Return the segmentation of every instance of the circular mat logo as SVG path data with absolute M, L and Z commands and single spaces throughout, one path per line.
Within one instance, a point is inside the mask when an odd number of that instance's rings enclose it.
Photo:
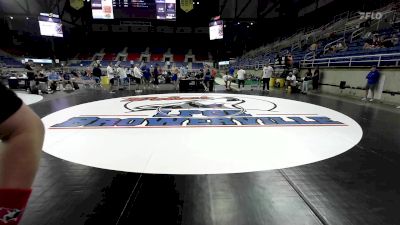
M 335 111 L 315 105 L 289 100 L 257 96 L 220 94 L 169 94 L 165 95 L 137 96 L 105 100 L 76 106 L 51 114 L 43 119 L 47 128 L 47 132 L 44 150 L 57 157 L 82 164 L 101 168 L 132 172 L 170 174 L 205 174 L 245 172 L 283 168 L 311 163 L 331 157 L 350 149 L 361 140 L 362 131 L 359 125 L 348 117 Z M 67 143 L 73 143 L 74 149 Z

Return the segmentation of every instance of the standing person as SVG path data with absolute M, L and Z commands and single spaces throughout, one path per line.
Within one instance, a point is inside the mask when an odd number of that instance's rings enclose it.
M 133 66 L 132 66 L 128 68 L 127 69 L 127 77 L 128 77 L 130 81 L 132 81 L 133 75 Z
M 237 73 L 238 85 L 239 90 L 240 92 L 240 87 L 242 83 L 242 85 L 243 89 L 245 85 L 245 81 L 246 71 L 242 68 L 241 67 Z
M 320 77 L 320 73 L 319 66 L 317 66 L 314 72 L 314 74 L 312 78 L 313 91 L 314 90 L 318 90 L 319 83 Z
M 112 66 L 112 65 L 111 61 L 109 65 L 108 65 L 106 70 L 108 78 L 109 78 L 110 86 L 109 90 L 110 92 L 111 93 L 115 93 L 114 89 L 113 91 L 114 79 L 114 70 Z
M 365 97 L 361 99 L 364 101 L 366 101 L 368 96 L 368 92 L 370 89 L 371 93 L 371 99 L 368 101 L 372 102 L 374 99 L 374 92 L 376 88 L 379 81 L 380 75 L 379 71 L 378 71 L 376 66 L 372 66 L 371 70 L 370 71 L 366 77 L 367 81 L 366 88 Z
M 303 94 L 307 94 L 308 92 L 309 81 L 312 80 L 313 77 L 311 69 L 309 68 L 303 80 L 301 92 Z
M 158 84 L 159 86 L 159 79 L 158 79 L 160 74 L 159 73 L 160 69 L 157 63 L 154 68 L 153 75 L 154 83 L 153 83 L 154 85 L 153 86 L 158 89 L 159 88 Z
M 263 77 L 262 75 L 263 83 L 263 91 L 265 91 L 265 87 L 267 86 L 267 91 L 269 91 L 269 87 L 270 79 L 273 74 L 274 70 L 270 65 L 268 62 L 264 67 L 263 70 Z
M 175 88 L 175 90 L 178 90 L 178 78 L 179 70 L 177 68 L 173 68 L 172 71 L 173 74 L 171 79 L 173 84 Z
M 218 72 L 216 68 L 212 68 L 211 73 L 211 78 L 209 82 L 208 81 L 209 85 L 209 91 L 213 91 L 214 89 L 214 83 L 216 76 L 217 78 Z
M 235 72 L 235 69 L 232 65 L 229 69 L 229 74 L 232 78 L 233 77 Z
M 28 88 L 29 91 L 32 92 L 32 87 L 36 85 L 35 78 L 35 74 L 34 69 L 33 62 L 32 60 L 28 60 L 28 62 L 26 62 L 25 67 L 27 74 L 29 87 Z
M 98 84 L 101 88 L 100 79 L 101 81 L 102 72 L 100 68 L 100 65 L 98 64 L 93 67 L 93 71 L 92 73 L 96 83 L 97 86 Z
M 20 221 L 25 209 L 32 190 L 31 187 L 37 171 L 39 164 L 44 137 L 44 127 L 39 117 L 27 106 L 10 90 L 0 83 L 0 97 L 2 104 L 2 108 L 0 111 L 0 141 L 1 139 L 0 150 L 1 154 L 0 161 L 0 206 L 1 212 L 0 225 L 17 225 Z
M 136 85 L 137 83 L 136 92 L 142 92 L 142 90 L 140 88 L 141 80 L 143 76 L 143 74 L 141 70 L 139 69 L 137 64 L 136 64 L 133 71 L 135 79 Z
M 144 87 L 146 90 L 146 88 L 150 89 L 150 85 L 151 75 L 150 68 L 144 65 L 142 68 L 143 79 L 144 83 Z
M 205 74 L 203 78 L 203 84 L 206 92 L 208 92 L 210 89 L 210 82 L 212 78 L 212 76 L 211 72 L 209 68 L 207 68 Z

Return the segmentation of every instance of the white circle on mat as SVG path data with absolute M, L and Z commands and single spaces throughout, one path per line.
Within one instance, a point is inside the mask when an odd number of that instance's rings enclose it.
M 333 157 L 350 149 L 362 139 L 362 128 L 352 119 L 336 111 L 316 105 L 285 99 L 247 95 L 215 94 L 162 94 L 117 98 L 93 102 L 75 106 L 54 113 L 42 118 L 46 128 L 44 151 L 56 157 L 79 164 L 105 169 L 141 173 L 164 174 L 216 174 L 249 172 L 287 168 L 312 163 Z

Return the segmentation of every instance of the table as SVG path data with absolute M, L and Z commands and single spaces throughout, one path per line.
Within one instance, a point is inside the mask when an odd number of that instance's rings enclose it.
M 183 79 L 179 80 L 179 88 L 180 92 L 185 92 L 190 90 L 195 91 L 201 90 L 204 91 L 203 80 L 204 79 L 187 78 L 189 79 Z
M 25 89 L 29 88 L 29 80 L 26 78 L 8 78 L 8 82 L 10 90 L 11 89 Z M 22 85 L 19 84 L 23 81 L 25 83 Z

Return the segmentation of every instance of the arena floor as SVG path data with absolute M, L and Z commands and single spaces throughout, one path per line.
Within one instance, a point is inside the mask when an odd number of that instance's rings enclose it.
M 391 225 L 400 224 L 400 182 L 398 182 L 398 172 L 400 168 L 400 138 L 400 111 L 393 107 L 377 103 L 362 102 L 358 100 L 319 94 L 302 95 L 298 94 L 288 94 L 280 89 L 271 91 L 268 96 L 306 102 L 329 108 L 345 114 L 354 120 L 362 127 L 363 136 L 360 142 L 350 150 L 333 158 L 310 164 L 291 168 L 254 172 L 226 174 L 202 175 L 162 175 L 142 173 L 131 173 L 100 169 L 74 163 L 43 153 L 40 169 L 34 184 L 34 190 L 21 225 L 39 224 L 44 225 L 96 225 L 100 224 L 117 225 L 146 224 L 224 225 L 312 225 L 316 224 L 343 225 Z M 43 100 L 30 106 L 43 118 L 54 112 L 76 105 L 106 99 L 136 95 L 133 90 L 118 91 L 114 94 L 98 89 L 82 89 L 71 93 L 59 92 L 52 95 L 45 95 Z M 152 94 L 173 93 L 170 86 L 163 86 L 158 90 L 144 91 L 141 95 Z M 216 148 L 217 144 L 203 139 L 197 143 L 207 150 Z M 268 95 L 259 91 L 252 91 L 248 88 L 239 94 L 254 95 Z M 289 135 L 287 141 L 301 144 L 303 140 L 295 135 Z M 271 139 L 257 142 L 260 148 L 270 145 Z M 71 142 L 61 148 L 79 148 L 79 143 Z M 142 146 L 141 140 L 136 140 L 132 137 L 131 146 Z M 98 137 L 107 140 L 113 147 L 113 139 L 106 136 Z M 216 93 L 226 93 L 223 87 L 217 86 Z M 240 141 L 235 137 L 229 140 L 223 139 L 223 143 Z M 249 138 L 241 141 L 248 142 L 256 141 Z M 330 138 L 338 137 L 334 133 Z M 337 138 L 337 142 L 345 141 Z M 115 151 L 111 146 L 109 151 Z

